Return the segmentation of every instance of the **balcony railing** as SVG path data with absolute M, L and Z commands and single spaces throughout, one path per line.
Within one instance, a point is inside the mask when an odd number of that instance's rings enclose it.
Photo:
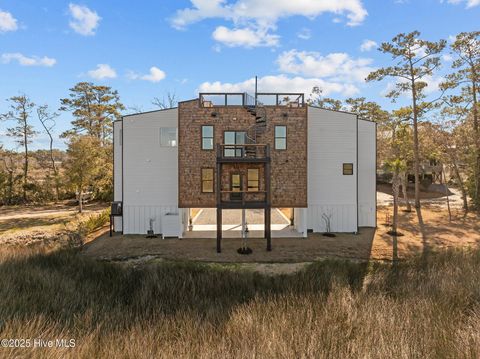
M 250 203 L 265 203 L 267 199 L 267 191 L 237 191 L 221 190 L 221 203 L 235 203 L 243 205 Z
M 279 106 L 295 108 L 300 107 L 305 107 L 304 94 L 302 93 L 257 93 L 256 101 L 264 106 Z
M 226 144 L 217 144 L 217 159 L 226 160 L 233 160 L 231 161 L 240 160 L 268 160 L 270 157 L 270 153 L 269 146 L 265 144 L 238 144 L 234 145 Z
M 258 105 L 263 106 L 279 106 L 295 108 L 305 106 L 304 93 L 257 93 L 255 97 L 247 93 L 233 93 L 211 92 L 209 93 L 200 93 L 199 96 L 200 107 L 217 107 L 236 106 L 253 107 Z

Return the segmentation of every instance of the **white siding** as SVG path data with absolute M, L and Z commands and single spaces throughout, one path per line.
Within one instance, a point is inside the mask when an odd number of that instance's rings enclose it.
M 169 109 L 171 110 L 158 111 L 123 117 L 123 186 L 124 206 L 123 210 L 124 234 L 145 233 L 149 228 L 150 219 L 154 219 L 153 226 L 155 233 L 161 233 L 162 214 L 171 213 L 180 213 L 178 206 L 178 147 L 160 147 L 160 128 L 178 128 L 178 109 Z M 179 215 L 179 236 L 181 236 L 181 220 L 183 216 Z
M 115 121 L 113 125 L 114 147 L 114 201 L 122 201 L 122 137 L 122 121 Z M 114 230 L 119 232 L 122 231 L 122 217 L 114 217 Z
M 358 186 L 359 190 L 359 226 L 370 227 L 376 227 L 376 124 L 372 122 L 360 120 L 359 125 L 359 182 Z
M 302 234 L 303 237 L 307 237 L 307 217 L 308 209 L 304 208 L 294 208 L 294 227 L 297 232 L 301 234 Z
M 357 232 L 357 226 L 357 116 L 350 114 L 325 110 L 309 106 L 308 111 L 308 204 L 307 227 L 317 232 L 325 232 L 325 222 L 322 218 L 323 214 L 330 216 L 330 223 L 332 232 Z M 354 169 L 354 175 L 343 175 L 343 163 L 353 163 Z

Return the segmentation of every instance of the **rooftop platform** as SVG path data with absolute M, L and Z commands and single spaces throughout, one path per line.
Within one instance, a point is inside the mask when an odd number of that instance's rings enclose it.
M 253 96 L 245 92 L 244 93 L 206 92 L 204 93 L 199 93 L 199 99 L 200 107 L 216 107 L 239 106 L 247 107 L 264 106 L 276 106 L 297 108 L 306 106 L 303 93 L 257 93 Z

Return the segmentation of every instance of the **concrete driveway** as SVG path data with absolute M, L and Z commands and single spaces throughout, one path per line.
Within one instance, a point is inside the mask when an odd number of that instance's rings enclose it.
M 194 219 L 193 222 L 194 225 L 216 225 L 216 208 L 205 208 L 200 210 L 200 211 Z M 222 224 L 241 224 L 241 220 L 242 210 L 233 210 L 229 209 L 227 210 L 223 210 L 222 215 Z M 248 209 L 246 212 L 246 220 L 248 224 L 264 224 L 264 210 L 258 209 Z M 289 220 L 276 208 L 273 208 L 271 212 L 271 224 L 289 224 Z

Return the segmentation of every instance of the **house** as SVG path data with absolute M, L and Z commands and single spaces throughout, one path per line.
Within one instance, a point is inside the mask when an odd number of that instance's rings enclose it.
M 114 200 L 122 203 L 122 217 L 114 218 L 114 230 L 129 234 L 146 234 L 150 228 L 156 233 L 181 238 L 188 229 L 190 208 L 208 208 L 216 210 L 216 224 L 217 251 L 221 251 L 223 210 L 230 209 L 263 211 L 265 220 L 264 234 L 267 244 L 267 250 L 271 250 L 271 210 L 278 208 L 293 208 L 294 217 L 292 229 L 301 237 L 307 237 L 308 232 L 333 232 L 357 232 L 360 227 L 376 227 L 376 123 L 359 119 L 356 114 L 328 110 L 308 105 L 304 99 L 304 94 L 266 93 L 200 93 L 196 99 L 179 103 L 177 108 L 168 109 L 123 116 L 121 120 L 114 122 Z

